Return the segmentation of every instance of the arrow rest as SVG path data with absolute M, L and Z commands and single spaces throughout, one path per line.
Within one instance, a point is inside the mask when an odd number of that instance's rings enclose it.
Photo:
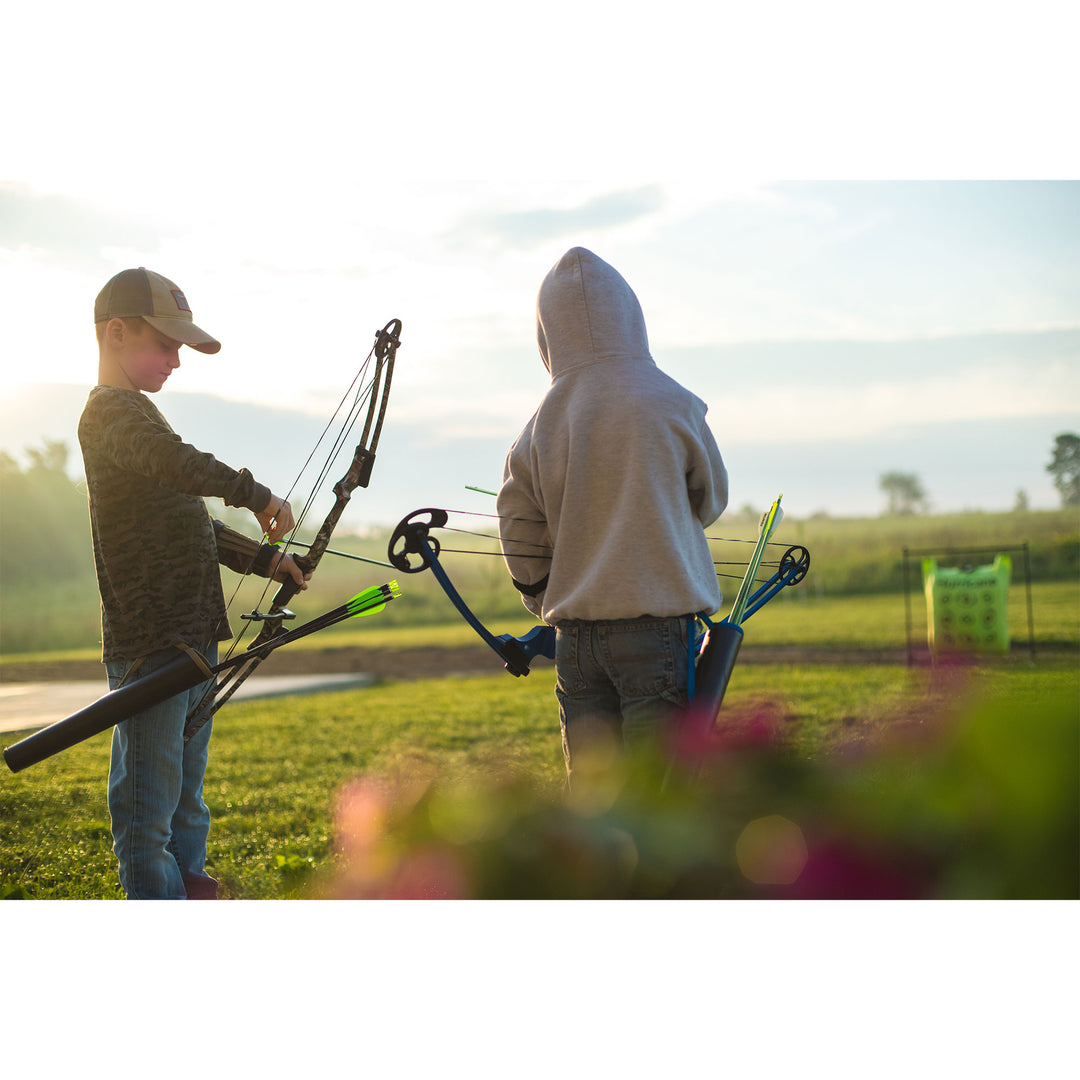
M 272 619 L 284 621 L 296 618 L 296 614 L 289 609 L 284 608 L 279 611 L 271 613 L 265 613 L 254 610 L 249 613 L 242 613 L 240 617 L 244 620 L 253 621 L 261 621 Z

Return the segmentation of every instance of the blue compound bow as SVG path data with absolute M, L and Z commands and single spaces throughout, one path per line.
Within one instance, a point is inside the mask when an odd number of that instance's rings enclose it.
M 504 662 L 505 669 L 517 677 L 529 675 L 531 661 L 537 656 L 555 657 L 555 627 L 540 625 L 519 638 L 508 634 L 497 635 L 488 630 L 469 607 L 454 586 L 439 559 L 441 546 L 437 538 L 430 535 L 432 529 L 447 526 L 449 512 L 443 509 L 425 508 L 413 512 L 398 524 L 388 546 L 388 560 L 400 573 L 413 574 L 430 568 L 443 590 L 464 619 Z M 419 557 L 417 562 L 410 561 L 410 554 Z
M 700 641 L 695 634 L 690 647 L 697 659 L 697 672 L 691 674 L 691 693 L 699 695 L 699 701 L 709 694 L 722 696 L 742 638 L 741 625 L 785 587 L 798 584 L 809 570 L 810 554 L 801 545 L 787 548 L 772 576 L 761 584 L 756 581 L 770 537 L 782 518 L 779 496 L 762 520 L 760 532 L 731 614 L 716 624 L 704 616 L 698 616 L 709 628 Z M 440 586 L 461 615 L 487 645 L 503 660 L 506 670 L 516 676 L 529 675 L 531 662 L 538 656 L 553 658 L 555 650 L 555 627 L 539 625 L 520 637 L 505 634 L 497 635 L 487 628 L 470 608 L 454 585 L 439 558 L 443 548 L 432 530 L 448 527 L 450 510 L 424 507 L 409 514 L 396 526 L 388 546 L 388 560 L 400 573 L 413 574 L 430 568 Z M 717 673 L 717 660 L 722 662 Z

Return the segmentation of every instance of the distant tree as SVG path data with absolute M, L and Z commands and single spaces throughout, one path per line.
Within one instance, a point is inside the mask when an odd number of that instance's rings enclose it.
M 0 450 L 0 485 L 5 481 L 15 480 L 20 474 L 20 469 L 17 461 L 11 455 L 4 451 Z
M 25 451 L 30 463 L 30 469 L 40 474 L 51 474 L 53 478 L 61 478 L 66 477 L 66 467 L 69 450 L 66 444 L 60 440 L 43 439 L 43 449 L 27 447 Z
M 0 454 L 0 582 L 29 581 L 38 579 L 67 580 L 93 571 L 85 489 L 64 472 L 69 450 L 63 442 L 46 440 L 42 448 L 28 448 L 25 452 L 30 464 L 24 471 L 9 454 Z
M 1046 467 L 1046 471 L 1052 474 L 1054 486 L 1058 490 L 1064 507 L 1080 505 L 1080 437 L 1073 433 L 1063 433 L 1056 436 L 1051 461 Z
M 1014 512 L 1027 512 L 1030 508 L 1029 498 L 1025 489 L 1018 489 L 1016 493 L 1015 502 L 1013 508 Z
M 915 474 L 892 471 L 881 475 L 879 479 L 879 486 L 886 495 L 888 500 L 887 514 L 891 516 L 914 514 L 926 509 L 928 503 L 926 495 L 919 478 Z

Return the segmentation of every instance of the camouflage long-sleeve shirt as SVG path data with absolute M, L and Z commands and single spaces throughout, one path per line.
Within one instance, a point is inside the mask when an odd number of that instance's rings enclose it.
M 180 439 L 151 401 L 139 391 L 99 385 L 91 391 L 80 420 L 78 433 L 84 460 L 97 579 L 101 597 L 103 660 L 134 659 L 181 641 L 197 649 L 230 637 L 218 562 L 238 572 L 265 574 L 274 549 L 236 533 L 210 517 L 202 497 L 219 497 L 227 504 L 261 512 L 272 496 L 245 468 L 237 471 Z

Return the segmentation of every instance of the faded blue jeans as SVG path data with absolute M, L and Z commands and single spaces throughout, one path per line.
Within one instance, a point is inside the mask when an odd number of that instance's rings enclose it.
M 562 621 L 557 624 L 556 651 L 556 696 L 559 704 L 563 746 L 568 782 L 572 776 L 575 759 L 583 753 L 654 745 L 672 730 L 688 700 L 688 616 L 665 618 L 648 616 L 636 619 L 601 621 Z
M 207 722 L 186 745 L 182 736 L 187 715 L 209 686 L 208 681 L 149 708 L 115 726 L 112 738 L 108 799 L 112 825 L 113 849 L 118 861 L 121 884 L 128 899 L 165 899 L 214 898 L 217 883 L 204 872 L 210 816 L 202 794 L 212 721 Z M 126 685 L 149 675 L 176 658 L 177 650 L 169 647 L 145 658 Z M 118 687 L 132 661 L 114 661 L 106 665 L 111 690 Z M 217 643 L 203 653 L 212 666 L 217 661 Z

